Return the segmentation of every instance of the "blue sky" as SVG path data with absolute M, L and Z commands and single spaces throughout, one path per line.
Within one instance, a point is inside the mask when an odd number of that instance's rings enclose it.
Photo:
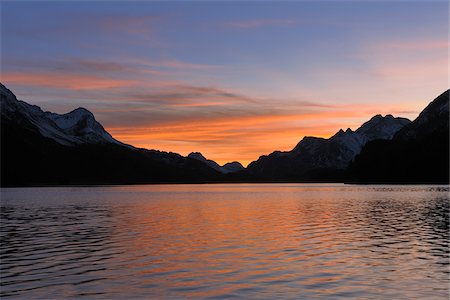
M 21 98 L 46 110 L 66 112 L 79 106 L 89 108 L 115 137 L 135 145 L 186 154 L 192 151 L 200 151 L 208 157 L 218 161 L 239 160 L 245 164 L 273 150 L 289 150 L 305 135 L 329 136 L 342 127 L 354 128 L 377 113 L 398 115 L 414 118 L 425 105 L 448 87 L 448 2 L 440 1 L 214 1 L 1 1 L 1 81 Z

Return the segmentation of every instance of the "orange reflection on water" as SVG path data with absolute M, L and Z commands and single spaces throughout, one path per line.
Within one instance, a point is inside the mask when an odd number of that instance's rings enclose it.
M 45 298 L 50 294 L 60 297 L 79 297 L 128 298 L 132 295 L 141 298 L 203 298 L 207 297 L 282 298 L 381 298 L 447 298 L 448 258 L 448 187 L 406 186 L 360 186 L 316 184 L 221 184 L 215 185 L 164 185 L 116 187 L 17 189 L 6 190 L 2 204 L 2 228 L 11 233 L 4 236 L 6 253 L 2 257 L 2 295 L 8 293 L 27 298 Z
M 126 213 L 134 217 L 119 225 L 124 227 L 117 230 L 138 233 L 126 244 L 127 252 L 136 254 L 137 263 L 133 267 L 140 268 L 139 277 L 147 278 L 144 283 L 165 286 L 175 284 L 177 289 L 184 287 L 191 297 L 207 297 L 217 295 L 226 295 L 237 289 L 250 289 L 256 286 L 278 282 L 294 283 L 298 278 L 308 277 L 317 264 L 315 257 L 336 254 L 340 242 L 335 237 L 333 228 L 339 221 L 335 219 L 334 207 L 331 202 L 323 201 L 319 203 L 307 202 L 299 202 L 299 197 L 305 197 L 297 193 L 288 194 L 289 198 L 282 199 L 283 206 L 277 205 L 279 201 L 275 196 L 283 187 L 265 187 L 263 194 L 252 189 L 250 193 L 243 194 L 247 188 L 243 184 L 238 193 L 234 192 L 226 185 L 215 185 L 211 188 L 203 185 L 200 192 L 196 186 L 168 187 L 161 186 L 156 189 L 174 189 L 170 198 L 144 201 L 141 205 L 133 207 Z M 325 269 L 333 268 L 338 262 L 334 260 L 320 262 L 321 267 Z M 311 279 L 311 284 L 330 279 L 326 277 Z M 233 285 L 221 285 L 221 280 L 228 281 L 232 280 Z M 180 187 L 184 191 L 177 198 L 177 191 Z M 198 291 L 188 287 L 197 287 L 206 286 Z M 297 250 L 304 247 L 303 252 Z M 196 275 L 192 276 L 193 269 Z

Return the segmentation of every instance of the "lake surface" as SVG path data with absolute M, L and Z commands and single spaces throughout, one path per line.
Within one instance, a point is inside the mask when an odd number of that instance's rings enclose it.
M 242 298 L 247 299 L 300 298 L 417 299 L 449 299 L 449 186 L 362 186 L 319 184 L 217 184 L 212 185 L 157 185 L 101 187 L 37 188 L 10 188 L 1 190 L 1 298 L 10 298 L 123 298 Z

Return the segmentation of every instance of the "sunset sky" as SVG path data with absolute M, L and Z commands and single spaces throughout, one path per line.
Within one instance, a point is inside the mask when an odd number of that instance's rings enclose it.
M 305 135 L 328 137 L 341 128 L 356 128 L 375 114 L 390 114 L 414 119 L 425 106 L 448 87 L 448 39 L 449 5 L 447 1 L 358 1 L 283 1 L 279 2 L 203 1 L 72 1 L 1 1 L 1 81 L 21 99 L 49 111 L 64 113 L 81 106 L 89 109 L 115 138 L 135 146 L 187 154 L 196 150 L 221 164 L 236 160 L 246 165 L 260 156 L 276 150 L 291 150 Z

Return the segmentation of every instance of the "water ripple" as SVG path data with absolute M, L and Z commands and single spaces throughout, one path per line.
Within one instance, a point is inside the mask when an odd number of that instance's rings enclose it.
M 241 184 L 237 185 L 199 185 L 67 188 L 5 189 L 1 190 L 0 231 L 0 294 L 1 298 L 41 299 L 74 297 L 90 299 L 133 298 L 200 298 L 213 299 L 232 298 L 259 299 L 338 298 L 449 299 L 449 186 L 371 186 L 272 184 L 263 185 Z

